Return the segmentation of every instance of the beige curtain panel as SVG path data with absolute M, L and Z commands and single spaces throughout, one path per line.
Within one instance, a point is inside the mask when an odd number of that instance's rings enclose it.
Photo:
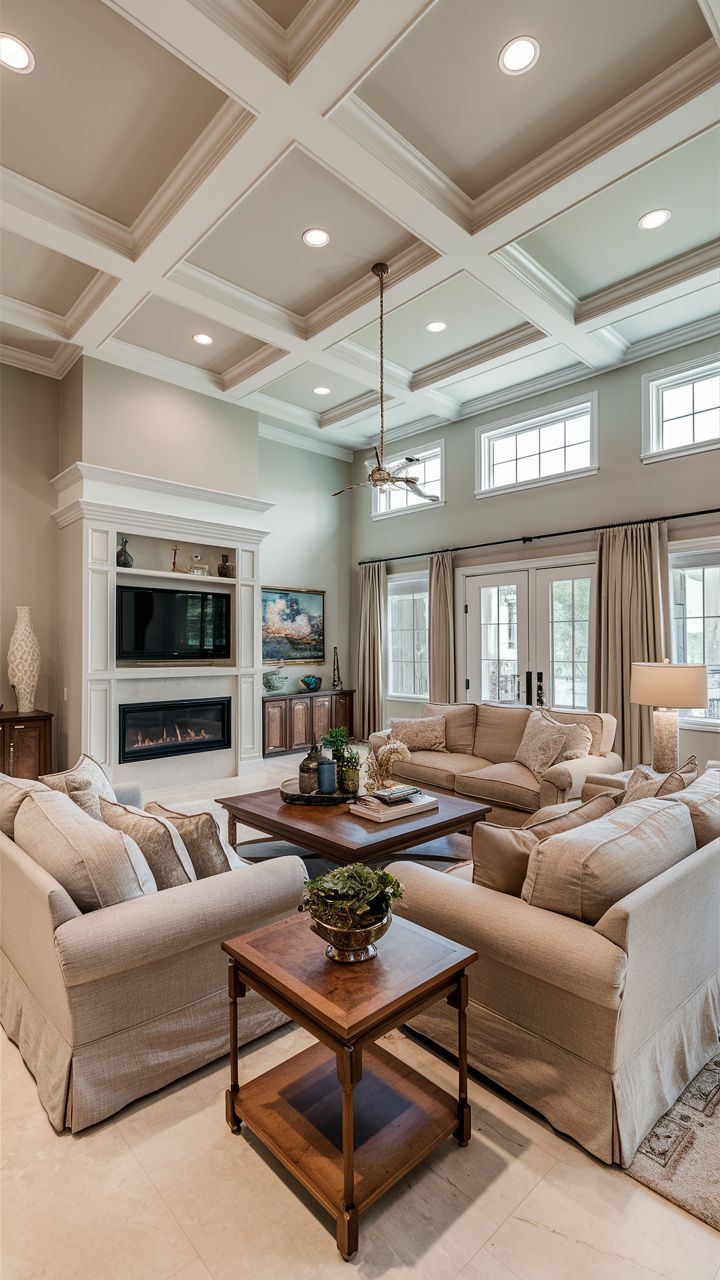
M 429 698 L 432 703 L 455 703 L 454 599 L 454 579 L 452 553 L 447 551 L 433 554 L 429 558 Z
M 362 740 L 367 740 L 370 735 L 383 727 L 383 641 L 386 595 L 386 568 L 384 563 L 373 563 L 360 566 L 361 585 L 360 598 L 357 718 L 356 736 Z
M 652 760 L 652 708 L 630 705 L 630 679 L 632 662 L 662 661 L 665 655 L 665 637 L 669 635 L 669 592 L 667 530 L 666 522 L 650 522 L 599 530 L 598 535 L 595 705 L 598 710 L 609 712 L 617 718 L 615 749 L 622 756 L 626 767 Z

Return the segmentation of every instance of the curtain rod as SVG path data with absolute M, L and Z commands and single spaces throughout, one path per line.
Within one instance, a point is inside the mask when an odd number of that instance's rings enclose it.
M 427 558 L 432 555 L 449 551 L 455 553 L 517 543 L 528 544 L 537 541 L 597 532 L 601 530 L 619 527 L 678 520 L 711 515 L 720 514 L 720 507 L 700 511 L 688 512 L 672 515 L 617 522 L 611 524 L 590 526 L 585 528 L 566 530 L 560 532 L 501 539 L 485 542 L 438 549 L 434 550 L 387 557 L 379 557 L 358 561 L 359 566 L 374 563 L 390 563 L 418 558 Z

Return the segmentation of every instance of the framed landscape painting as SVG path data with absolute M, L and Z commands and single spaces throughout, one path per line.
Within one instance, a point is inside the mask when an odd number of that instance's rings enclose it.
M 262 663 L 323 663 L 325 659 L 325 592 L 321 591 L 262 587 Z

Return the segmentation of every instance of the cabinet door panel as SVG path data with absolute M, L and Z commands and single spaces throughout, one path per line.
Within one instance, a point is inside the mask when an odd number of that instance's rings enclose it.
M 334 695 L 333 700 L 334 705 L 333 709 L 334 727 L 345 727 L 351 737 L 353 733 L 353 693 L 341 692 Z
M 287 750 L 287 702 L 283 700 L 263 701 L 263 724 L 264 754 L 268 755 L 278 752 L 283 752 Z
M 312 744 L 312 698 L 299 697 L 290 699 L 289 727 L 290 731 L 288 747 L 291 750 Z
M 320 742 L 333 725 L 332 710 L 333 696 L 329 694 L 314 697 L 312 701 L 312 712 L 313 738 L 315 742 Z
M 44 726 L 41 722 L 24 722 L 20 720 L 9 726 L 8 759 L 8 773 L 12 776 L 22 778 L 37 779 L 41 771 L 42 741 Z

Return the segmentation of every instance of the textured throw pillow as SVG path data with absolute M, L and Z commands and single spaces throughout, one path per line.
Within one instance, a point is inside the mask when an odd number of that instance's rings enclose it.
M 52 789 L 31 792 L 20 807 L 15 822 L 15 841 L 29 856 L 59 882 L 82 912 L 88 912 L 156 892 L 157 887 L 150 869 L 137 844 L 128 836 L 101 825 L 76 806 L 67 795 Z
M 67 794 L 85 813 L 101 822 L 100 798 L 114 802 L 116 799 L 114 791 L 100 764 L 91 757 L 83 754 L 71 769 L 53 774 L 43 775 L 39 780 L 52 789 Z
M 566 739 L 566 728 L 551 724 L 540 711 L 533 711 L 529 717 L 519 746 L 515 755 L 515 760 L 524 765 L 538 778 L 555 762 L 564 747 Z
M 38 790 L 43 791 L 48 789 L 38 781 L 26 779 L 17 779 L 0 773 L 0 831 L 10 839 L 14 839 L 14 824 L 17 813 L 25 798 L 32 792 Z
M 586 724 L 578 723 L 563 724 L 553 718 L 551 714 L 542 709 L 541 713 L 546 722 L 562 730 L 565 735 L 564 745 L 558 757 L 557 762 L 584 757 L 589 754 L 592 743 L 592 733 Z
M 390 740 L 397 740 L 404 743 L 410 751 L 435 751 L 446 752 L 445 716 L 430 716 L 413 719 L 391 719 L 390 724 Z
M 672 801 L 685 805 L 690 813 L 698 849 L 703 848 L 714 840 L 720 837 L 720 772 L 716 769 L 707 769 L 705 773 L 686 789 L 675 793 L 670 797 Z
M 639 765 L 634 769 L 620 802 L 622 806 L 631 803 L 638 799 L 669 796 L 683 790 L 697 780 L 697 761 L 695 756 L 691 756 L 678 770 L 664 774 L 656 774 L 651 766 Z
M 169 821 L 156 815 L 152 815 L 134 807 L 110 802 L 101 797 L 100 804 L 102 821 L 108 826 L 126 833 L 136 842 L 145 857 L 160 890 L 188 883 L 197 879 L 190 857 L 178 832 Z
M 189 815 L 167 809 L 154 801 L 145 806 L 146 812 L 164 819 L 173 826 L 180 836 L 192 862 L 197 880 L 238 868 L 243 865 L 241 860 L 231 846 L 222 839 L 219 827 L 213 815 L 209 811 Z
M 601 818 L 615 809 L 617 800 L 615 793 L 605 792 L 594 796 L 585 802 L 548 806 L 533 813 L 523 824 L 523 830 L 530 830 L 541 840 L 562 832 L 570 830 Z
M 595 925 L 609 908 L 637 888 L 659 875 L 696 850 L 696 842 L 690 815 L 679 805 L 656 799 L 645 799 L 626 807 L 619 807 L 593 822 L 552 836 L 538 844 L 530 855 L 527 876 L 521 892 L 522 899 L 535 907 L 571 917 Z
M 451 704 L 429 704 L 421 709 L 421 716 L 426 718 L 443 716 L 445 720 L 445 746 L 448 751 L 468 755 L 473 753 L 477 710 L 476 705 L 472 703 L 455 705 Z

